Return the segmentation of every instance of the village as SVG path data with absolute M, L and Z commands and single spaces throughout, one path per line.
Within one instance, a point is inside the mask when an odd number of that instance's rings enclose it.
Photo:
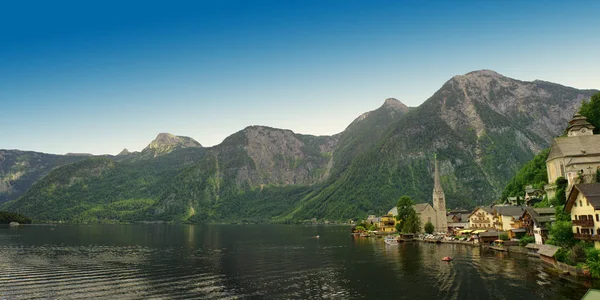
M 562 262 L 557 257 L 562 247 L 551 241 L 550 230 L 558 221 L 570 227 L 570 233 L 567 228 L 567 238 L 591 248 L 600 249 L 600 181 L 600 134 L 593 134 L 594 126 L 582 115 L 576 113 L 569 122 L 565 135 L 554 139 L 546 163 L 548 182 L 542 189 L 527 185 L 520 196 L 514 196 L 487 206 L 479 206 L 472 210 L 457 209 L 447 210 L 444 192 L 441 184 L 438 163 L 436 158 L 434 173 L 433 204 L 425 203 L 414 204 L 413 209 L 418 216 L 419 232 L 404 232 L 398 228 L 398 207 L 393 207 L 383 216 L 371 215 L 358 226 L 353 227 L 353 234 L 365 237 L 397 235 L 397 242 L 418 241 L 440 243 L 458 243 L 482 247 L 497 251 L 519 252 L 534 256 L 539 256 L 542 261 L 565 273 L 577 276 L 590 276 L 590 270 Z M 564 191 L 565 206 L 554 207 L 548 204 L 548 199 L 552 199 Z M 568 249 L 563 249 L 562 253 L 573 253 Z M 562 215 L 565 220 L 559 220 L 557 214 Z

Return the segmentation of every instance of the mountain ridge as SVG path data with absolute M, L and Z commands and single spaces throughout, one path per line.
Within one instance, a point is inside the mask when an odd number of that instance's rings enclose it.
M 579 90 L 556 84 L 515 80 L 490 70 L 480 70 L 450 78 L 440 89 L 418 107 L 410 108 L 394 98 L 389 98 L 377 109 L 360 115 L 341 132 L 331 136 L 318 136 L 298 134 L 290 130 L 257 125 L 249 126 L 227 137 L 220 144 L 205 148 L 191 138 L 161 134 L 141 152 L 114 158 L 116 165 L 139 179 L 130 181 L 141 190 L 127 191 L 128 198 L 107 190 L 106 197 L 114 199 L 116 204 L 104 203 L 90 191 L 81 190 L 83 186 L 71 186 L 46 195 L 33 193 L 2 207 L 23 208 L 27 199 L 41 198 L 56 199 L 81 192 L 90 206 L 72 218 L 107 219 L 107 210 L 117 210 L 116 216 L 126 215 L 128 220 L 154 220 L 192 222 L 251 220 L 284 222 L 311 218 L 344 220 L 387 211 L 401 195 L 409 195 L 418 202 L 429 201 L 432 182 L 432 153 L 438 153 L 441 175 L 449 206 L 470 207 L 495 200 L 512 175 L 539 150 L 548 146 L 551 138 L 561 133 L 572 113 L 595 90 Z M 103 176 L 105 182 L 118 182 L 119 171 Z M 149 175 L 136 174 L 136 168 L 150 168 Z M 124 207 L 137 207 L 135 213 L 128 210 L 120 211 Z M 42 201 L 41 205 L 51 212 L 53 208 Z M 101 213 L 94 210 L 99 204 Z

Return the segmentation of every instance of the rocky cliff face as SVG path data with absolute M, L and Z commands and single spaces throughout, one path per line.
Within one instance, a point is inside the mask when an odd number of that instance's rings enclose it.
M 210 149 L 201 162 L 194 167 L 187 170 L 174 179 L 175 184 L 162 195 L 153 212 L 154 216 L 161 219 L 202 220 L 217 216 L 227 218 L 234 214 L 239 214 L 230 206 L 240 199 L 251 198 L 244 205 L 255 199 L 254 193 L 261 193 L 265 189 L 270 189 L 291 186 L 301 186 L 308 187 L 326 180 L 332 165 L 332 153 L 337 143 L 337 137 L 320 137 L 296 134 L 291 131 L 259 126 L 251 126 L 225 139 L 223 143 Z
M 142 150 L 141 154 L 144 156 L 150 156 L 155 157 L 169 153 L 176 149 L 191 148 L 200 148 L 203 146 L 193 139 L 189 137 L 182 136 L 178 136 L 168 133 L 160 133 L 147 147 Z
M 512 79 L 489 70 L 482 70 L 454 77 L 446 83 L 441 91 L 442 95 L 439 99 L 440 112 L 445 122 L 454 130 L 461 126 L 467 126 L 477 129 L 476 133 L 478 137 L 490 131 L 501 131 L 507 129 L 511 124 L 520 129 L 531 132 L 546 142 L 561 134 L 565 127 L 565 123 L 579 107 L 582 101 L 589 98 L 594 91 L 580 90 L 542 81 L 526 82 Z M 488 110 L 498 115 L 498 119 L 492 120 L 490 116 L 481 116 L 487 112 L 482 110 Z M 539 151 L 539 145 L 530 143 L 530 150 Z
M 530 160 L 536 152 L 548 146 L 552 137 L 561 134 L 570 118 L 583 99 L 587 99 L 597 91 L 580 90 L 539 81 L 525 82 L 508 78 L 492 71 L 483 70 L 452 78 L 428 100 L 420 106 L 406 113 L 389 127 L 385 134 L 366 151 L 355 158 L 339 179 L 322 188 L 299 204 L 301 208 L 291 214 L 290 218 L 309 219 L 313 217 L 342 219 L 373 210 L 383 212 L 390 208 L 401 195 L 409 195 L 418 202 L 431 200 L 433 155 L 437 152 L 448 207 L 468 207 L 495 201 L 508 181 L 524 163 Z

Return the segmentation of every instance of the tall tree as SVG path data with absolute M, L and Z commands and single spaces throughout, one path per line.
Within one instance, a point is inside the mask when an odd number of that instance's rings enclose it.
M 594 133 L 596 134 L 600 133 L 600 92 L 595 94 L 591 97 L 589 101 L 584 101 L 581 106 L 579 113 L 587 118 L 590 123 L 595 126 Z
M 420 221 L 418 216 L 414 208 L 414 202 L 410 197 L 406 196 L 402 196 L 397 203 L 397 208 L 398 212 L 396 229 L 404 233 L 415 233 L 420 232 Z

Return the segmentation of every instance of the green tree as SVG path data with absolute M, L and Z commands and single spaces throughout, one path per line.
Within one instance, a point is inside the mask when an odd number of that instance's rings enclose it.
M 502 233 L 499 235 L 499 239 L 504 240 L 504 241 L 509 240 L 508 234 L 506 233 Z
M 556 221 L 551 227 L 549 232 L 550 236 L 550 240 L 549 243 L 559 246 L 567 248 L 573 246 L 576 242 L 573 235 L 572 228 L 572 223 L 569 221 Z
M 595 94 L 591 97 L 589 101 L 585 101 L 583 102 L 579 111 L 580 114 L 586 117 L 589 122 L 596 127 L 593 132 L 596 134 L 600 133 L 600 92 Z
M 571 221 L 571 217 L 570 214 L 564 211 L 564 205 L 560 205 L 555 207 L 555 215 L 556 221 Z
M 508 197 L 515 196 L 522 196 L 526 185 L 533 185 L 534 188 L 542 188 L 548 182 L 547 173 L 546 160 L 549 154 L 550 148 L 547 148 L 539 153 L 530 161 L 525 164 L 509 182 L 502 193 L 501 200 L 506 201 Z
M 432 234 L 434 230 L 434 226 L 431 222 L 427 222 L 424 226 L 424 231 L 429 234 Z
M 418 216 L 414 208 L 414 202 L 409 196 L 403 196 L 398 200 L 397 205 L 398 214 L 396 218 L 398 221 L 396 225 L 396 229 L 400 232 L 407 233 L 415 233 L 420 232 L 420 221 Z
M 417 233 L 421 231 L 420 228 L 421 226 L 419 218 L 417 214 L 414 209 L 414 208 L 411 207 L 411 211 L 404 222 L 402 222 L 402 232 L 405 233 Z
M 567 179 L 563 177 L 558 177 L 555 182 L 556 186 L 556 191 L 555 195 L 556 199 L 556 205 L 565 205 L 566 201 L 566 191 L 568 183 Z
M 534 243 L 535 241 L 535 240 L 534 236 L 525 236 L 519 240 L 519 245 L 524 247 L 525 246 L 530 243 Z

